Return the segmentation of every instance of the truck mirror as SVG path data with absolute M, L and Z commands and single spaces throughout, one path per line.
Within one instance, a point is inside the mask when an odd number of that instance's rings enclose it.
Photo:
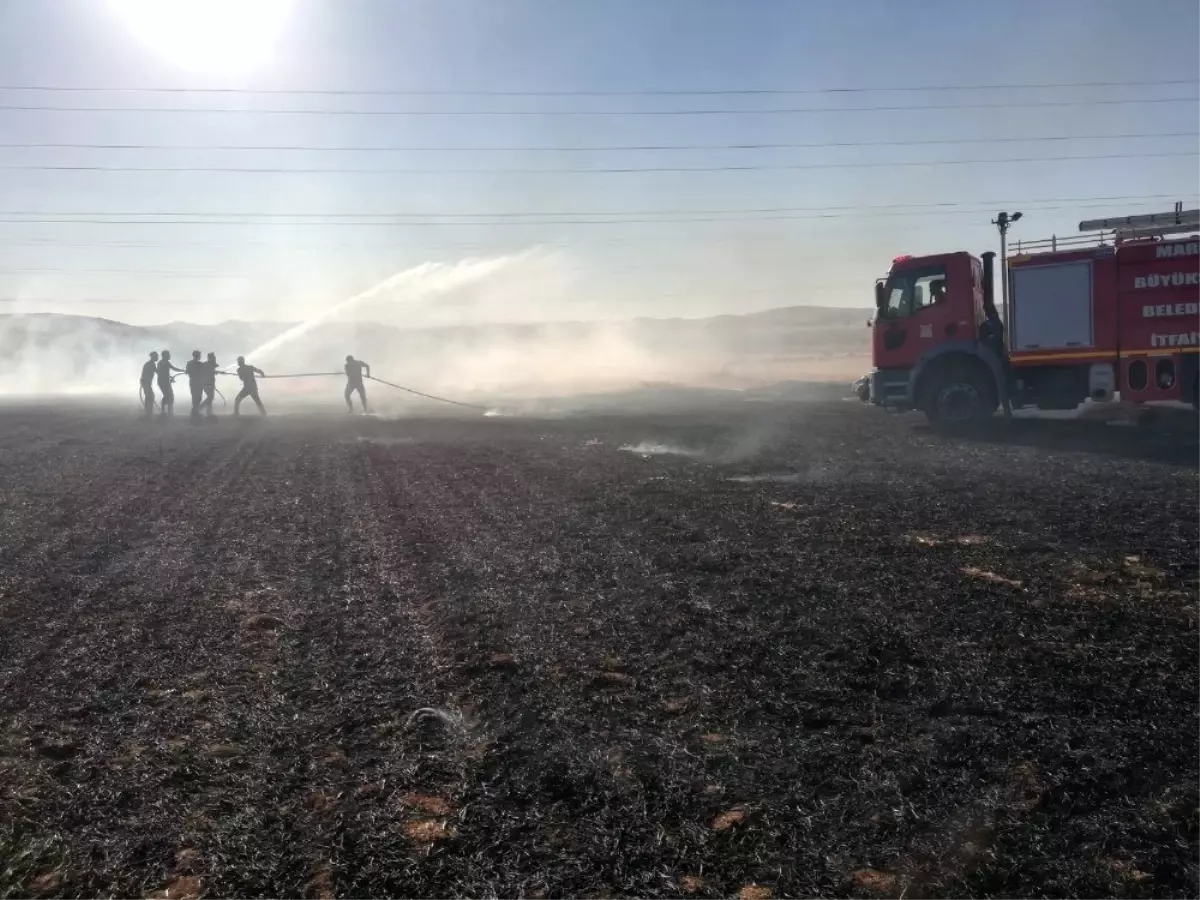
M 875 305 L 878 310 L 882 311 L 885 306 L 884 284 L 878 280 L 875 284 Z

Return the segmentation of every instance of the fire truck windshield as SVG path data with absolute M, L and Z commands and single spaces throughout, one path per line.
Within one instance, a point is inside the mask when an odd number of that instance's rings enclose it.
M 931 305 L 941 302 L 945 297 L 946 271 L 944 264 L 895 271 L 890 274 L 883 288 L 883 303 L 879 309 L 879 319 L 895 319 L 908 317 Z

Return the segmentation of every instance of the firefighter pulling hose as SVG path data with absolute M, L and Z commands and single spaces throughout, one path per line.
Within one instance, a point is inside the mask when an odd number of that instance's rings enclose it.
M 363 380 L 369 380 L 422 398 L 463 408 L 487 412 L 491 407 L 456 400 L 424 392 L 379 378 L 370 374 L 370 366 L 348 355 L 345 371 L 306 372 L 268 375 L 259 368 L 246 364 L 244 357 L 238 357 L 238 369 L 234 372 L 223 371 L 217 367 L 215 354 L 209 352 L 207 361 L 202 363 L 196 358 L 198 374 L 188 373 L 199 380 L 199 390 L 205 395 L 193 408 L 194 418 L 202 408 L 211 417 L 213 393 L 220 396 L 224 406 L 228 405 L 226 398 L 215 386 L 215 375 L 234 376 L 242 378 L 243 388 L 236 399 L 234 415 L 238 415 L 241 400 L 253 399 L 263 416 L 267 414 L 258 394 L 257 379 L 280 379 L 347 376 L 345 396 L 348 408 L 352 412 L 351 397 L 354 392 L 359 392 L 364 413 L 368 411 Z M 162 367 L 158 353 L 150 353 L 150 359 L 143 368 L 142 378 L 139 384 L 139 399 L 148 418 L 156 405 L 152 388 L 154 375 L 159 373 Z M 165 350 L 163 355 L 169 364 L 169 354 Z M 198 351 L 192 355 L 198 357 Z
M 143 413 L 145 417 L 149 417 L 158 405 L 155 399 L 150 386 L 139 382 L 139 404 L 143 409 Z
M 223 407 L 227 407 L 227 401 L 223 394 L 216 388 L 215 377 L 218 371 L 218 365 L 215 354 L 210 352 L 202 366 L 202 397 L 201 406 L 208 416 L 212 416 L 212 406 L 214 394 L 221 396 Z
M 139 401 L 143 408 L 144 417 L 150 417 L 157 405 L 154 399 L 153 390 L 153 384 L 157 370 L 158 354 L 155 350 L 149 354 L 148 360 L 143 366 L 139 382 Z

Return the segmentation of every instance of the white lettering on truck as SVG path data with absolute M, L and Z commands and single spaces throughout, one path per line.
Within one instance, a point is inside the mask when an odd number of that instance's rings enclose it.
M 1184 243 L 1162 244 L 1156 247 L 1156 257 L 1160 259 L 1165 258 L 1200 255 L 1200 242 L 1190 242 Z
M 1154 305 L 1146 305 L 1142 307 L 1143 318 L 1159 318 L 1192 315 L 1194 316 L 1200 314 L 1200 303 L 1187 303 L 1166 304 Z
M 1188 347 L 1200 345 L 1200 333 L 1196 332 L 1188 333 L 1160 334 L 1151 334 L 1151 347 Z
M 1134 288 L 1138 289 L 1192 286 L 1200 286 L 1200 272 L 1178 272 L 1167 274 L 1153 274 L 1146 276 L 1139 276 L 1134 278 Z

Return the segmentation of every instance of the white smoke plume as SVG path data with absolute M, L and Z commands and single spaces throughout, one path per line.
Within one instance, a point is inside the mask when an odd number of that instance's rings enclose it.
M 369 362 L 373 375 L 426 392 L 490 405 L 493 399 L 564 397 L 671 385 L 727 389 L 792 380 L 848 382 L 865 370 L 867 332 L 857 311 L 817 309 L 693 320 L 578 321 L 603 306 L 585 272 L 565 253 L 536 249 L 507 255 L 448 262 L 429 262 L 400 271 L 298 323 L 228 322 L 218 325 L 174 324 L 149 328 L 77 316 L 0 316 L 0 395 L 67 393 L 110 394 L 124 399 L 136 395 L 138 374 L 149 350 L 171 349 L 176 363 L 181 366 L 193 350 L 215 351 L 224 367 L 240 354 L 272 375 L 308 372 L 339 372 L 347 353 Z M 334 378 L 271 379 L 263 395 L 282 400 L 292 397 L 341 405 L 342 383 Z M 369 386 L 373 404 L 402 409 L 420 402 L 378 384 Z

